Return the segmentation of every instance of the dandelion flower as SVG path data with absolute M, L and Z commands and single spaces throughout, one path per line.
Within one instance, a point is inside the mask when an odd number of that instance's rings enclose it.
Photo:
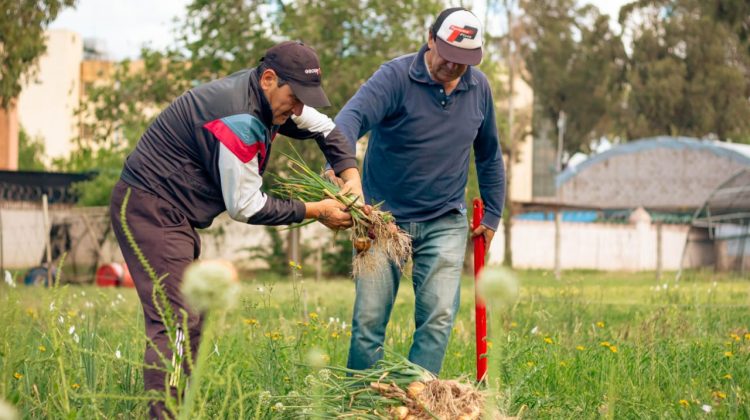
M 493 346 L 493 342 L 491 340 L 487 340 L 486 345 L 487 343 L 487 347 L 490 351 L 491 350 Z
M 258 325 L 258 320 L 256 319 L 253 318 L 249 319 L 244 319 L 243 322 L 247 325 L 254 326 Z
M 733 378 L 731 374 L 727 373 L 729 374 L 725 374 L 723 377 L 724 379 L 728 379 L 731 380 Z
M 79 389 L 80 388 L 80 384 L 76 383 L 73 383 L 71 386 L 72 389 L 75 390 Z
M 46 352 L 46 347 L 42 345 L 41 344 L 38 348 L 39 351 L 42 352 Z
M 288 263 L 289 267 L 294 268 L 296 268 L 297 264 L 295 261 L 291 260 Z
M 533 367 L 535 364 L 533 361 L 529 361 L 525 364 L 529 367 Z
M 585 347 L 581 345 L 577 345 L 579 346 L 576 346 L 576 350 L 580 351 L 584 351 L 585 349 Z
M 20 380 L 24 375 L 18 372 L 15 372 L 13 376 L 16 380 Z
M 689 406 L 689 402 L 687 400 L 683 399 L 681 399 L 680 401 L 679 399 L 679 404 L 684 407 L 688 407 Z
M 331 333 L 331 338 L 337 339 L 338 337 L 339 339 L 339 333 L 336 331 L 335 331 Z
M 311 312 L 309 315 L 310 319 L 315 320 L 319 319 L 318 318 L 318 314 L 315 312 Z
M 725 392 L 719 391 L 717 390 L 712 393 L 712 396 L 717 399 L 726 399 L 726 395 L 727 396 Z
M 516 328 L 518 326 L 517 322 L 511 322 L 510 325 L 511 328 Z
M 749 333 L 745 333 L 744 336 L 744 338 L 746 341 L 750 341 L 750 331 Z
M 617 353 L 618 351 L 618 347 L 613 345 L 609 347 L 609 350 L 614 353 Z
M 612 344 L 607 341 L 604 341 L 600 343 L 600 346 L 605 347 L 610 347 L 611 345 Z
M 554 343 L 553 339 L 549 337 L 545 337 L 544 340 L 544 342 L 548 344 L 552 344 Z
M 319 378 L 324 381 L 328 381 L 329 380 L 331 375 L 331 371 L 328 369 L 321 369 L 318 373 Z
M 601 321 L 597 322 L 596 321 L 596 326 L 599 328 L 603 328 L 605 327 L 605 323 Z
M 731 335 L 730 333 L 730 338 L 734 340 L 735 341 L 740 341 L 741 339 L 739 335 L 734 333 L 732 333 Z
M 238 289 L 236 268 L 229 262 L 220 260 L 205 260 L 193 262 L 185 271 L 182 286 L 182 292 L 191 306 L 200 312 L 230 308 L 236 300 Z
M 729 351 L 725 351 L 727 352 L 724 352 L 724 356 L 728 358 L 733 357 L 733 352 Z

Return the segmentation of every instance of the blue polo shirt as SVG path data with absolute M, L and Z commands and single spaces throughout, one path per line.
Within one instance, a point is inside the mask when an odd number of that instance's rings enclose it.
M 335 119 L 335 123 L 352 145 L 367 132 L 371 132 L 364 162 L 362 179 L 366 202 L 371 203 L 384 201 L 383 208 L 392 212 L 399 222 L 419 222 L 431 220 L 454 210 L 465 212 L 465 189 L 467 182 L 471 147 L 474 148 L 480 193 L 485 205 L 485 214 L 482 224 L 496 231 L 502 214 L 505 191 L 505 176 L 495 119 L 493 99 L 486 76 L 476 68 L 469 67 L 452 93 L 446 96 L 441 84 L 430 79 L 424 60 L 426 44 L 417 53 L 402 56 L 384 64 L 357 92 L 348 102 Z

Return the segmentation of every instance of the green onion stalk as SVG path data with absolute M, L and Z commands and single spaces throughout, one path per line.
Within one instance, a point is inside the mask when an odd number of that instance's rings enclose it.
M 387 269 L 388 260 L 400 267 L 406 262 L 411 252 L 411 237 L 395 224 L 395 219 L 390 212 L 381 210 L 382 202 L 372 205 L 370 212 L 365 213 L 363 200 L 353 194 L 342 194 L 339 186 L 311 169 L 299 155 L 295 156 L 285 154 L 290 163 L 291 174 L 287 177 L 275 176 L 276 184 L 272 191 L 278 196 L 296 199 L 306 202 L 315 202 L 327 199 L 334 199 L 345 205 L 353 220 L 353 226 L 350 230 L 350 238 L 357 253 L 353 261 L 353 275 L 357 275 Z M 293 227 L 298 228 L 314 221 L 311 220 Z

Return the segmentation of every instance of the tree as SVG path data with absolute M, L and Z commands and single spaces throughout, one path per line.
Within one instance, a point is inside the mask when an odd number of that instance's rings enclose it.
M 630 24 L 634 27 L 633 50 L 627 75 L 630 89 L 625 108 L 620 118 L 620 125 L 628 138 L 638 138 L 657 135 L 684 135 L 750 142 L 750 67 L 750 51 L 747 47 L 747 18 L 728 16 L 728 10 L 749 10 L 747 2 L 720 0 L 709 2 L 694 0 L 635 1 L 621 12 L 620 19 L 623 24 Z
M 43 139 L 30 136 L 22 127 L 19 132 L 18 161 L 18 170 L 31 171 L 42 171 L 46 170 L 46 166 L 44 162 L 45 147 Z
M 600 14 L 596 7 L 590 5 L 577 8 L 575 0 L 546 0 L 542 1 L 522 0 L 521 6 L 525 12 L 523 23 L 526 27 L 525 37 L 521 42 L 521 48 L 529 73 L 528 83 L 533 87 L 539 115 L 534 115 L 534 127 L 537 132 L 541 120 L 556 122 L 562 111 L 568 116 L 563 141 L 565 150 L 571 153 L 578 151 L 588 152 L 592 141 L 611 133 L 614 129 L 613 110 L 619 105 L 623 89 L 623 73 L 627 59 L 620 37 L 613 33 L 609 26 L 609 16 Z
M 20 94 L 25 77 L 29 76 L 38 59 L 46 50 L 46 41 L 44 33 L 47 27 L 65 7 L 75 6 L 76 0 L 0 0 L 0 9 L 2 13 L 0 20 L 0 107 L 7 109 L 15 98 Z
M 0 136 L 0 156 L 5 157 L 0 163 L 0 167 L 13 169 L 17 166 L 16 146 L 18 142 L 18 134 L 16 121 L 15 103 L 25 81 L 32 75 L 37 59 L 46 51 L 46 41 L 44 32 L 48 25 L 63 8 L 75 5 L 75 0 L 0 0 L 0 121 L 4 121 L 3 125 L 4 129 Z

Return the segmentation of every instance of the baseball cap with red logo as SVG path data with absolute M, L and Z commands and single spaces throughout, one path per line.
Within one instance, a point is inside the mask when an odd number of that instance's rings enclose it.
M 330 103 L 321 86 L 321 75 L 320 62 L 316 53 L 313 49 L 298 41 L 285 41 L 268 49 L 261 61 L 276 72 L 278 76 L 287 81 L 295 95 L 306 105 L 316 108 L 330 106 Z
M 482 59 L 482 32 L 481 23 L 475 15 L 464 8 L 458 7 L 447 9 L 440 13 L 431 29 L 431 35 L 435 41 L 438 54 L 446 60 L 459 64 L 478 65 Z

